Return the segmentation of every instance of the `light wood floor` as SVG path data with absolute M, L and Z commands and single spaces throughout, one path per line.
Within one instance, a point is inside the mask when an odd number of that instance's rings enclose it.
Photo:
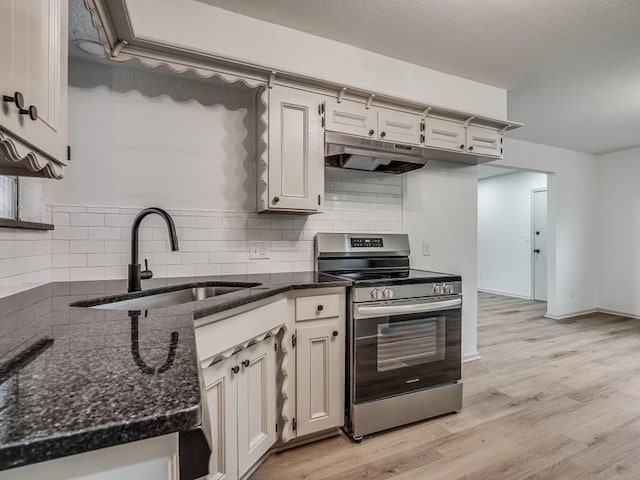
M 271 456 L 253 475 L 252 480 L 336 479 L 453 480 L 590 480 L 640 480 L 640 321 L 599 314 L 559 321 L 542 318 L 546 304 L 480 293 L 479 343 L 482 359 L 463 365 L 464 403 L 462 412 L 372 436 L 357 445 L 340 436 Z

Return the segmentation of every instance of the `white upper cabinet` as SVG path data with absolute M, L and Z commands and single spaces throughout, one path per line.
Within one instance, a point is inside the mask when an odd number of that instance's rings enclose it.
M 466 128 L 466 145 L 467 151 L 480 155 L 502 157 L 502 134 L 498 131 L 494 129 L 471 125 Z
M 62 169 L 67 163 L 67 144 L 68 140 L 67 125 L 67 37 L 68 9 L 67 0 L 0 0 L 0 93 L 3 99 L 0 114 L 0 138 L 12 143 L 13 151 L 8 151 L 0 162 L 0 173 L 61 178 Z M 20 160 L 30 154 L 28 163 Z
M 425 145 L 429 147 L 458 151 L 465 151 L 466 148 L 465 129 L 464 123 L 456 122 L 442 119 L 432 118 L 427 118 L 425 122 Z
M 364 104 L 345 100 L 339 103 L 336 99 L 326 100 L 326 130 L 336 132 L 371 138 L 377 137 L 377 114 L 376 110 L 371 108 L 367 109 Z
M 398 142 L 417 145 L 421 143 L 421 119 L 420 115 L 409 113 L 383 108 L 378 108 L 378 137 L 382 140 L 393 142 Z
M 320 96 L 294 89 L 279 87 L 275 87 L 269 90 L 268 123 L 268 178 L 266 207 L 261 210 L 313 213 L 321 211 L 324 200 L 324 130 L 321 123 L 322 118 L 321 109 L 324 99 Z

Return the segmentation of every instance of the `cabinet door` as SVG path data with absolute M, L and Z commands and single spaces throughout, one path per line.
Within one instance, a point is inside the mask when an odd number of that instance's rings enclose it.
M 427 118 L 425 124 L 425 146 L 451 150 L 464 151 L 465 147 L 465 127 L 463 123 L 433 118 Z
M 28 115 L 20 114 L 15 104 L 3 102 L 0 112 L 0 123 L 2 127 L 32 147 L 43 152 L 61 163 L 66 165 L 67 127 L 67 29 L 68 15 L 67 0 L 1 0 L 0 5 L 0 87 L 0 94 L 13 96 L 14 92 L 22 92 L 26 109 L 35 105 L 38 113 L 37 121 L 30 119 Z
M 270 91 L 269 104 L 269 140 L 268 189 L 269 193 L 268 210 L 301 211 L 320 211 L 323 203 L 324 179 L 324 136 L 319 109 L 323 99 L 319 96 L 292 89 L 274 88 Z
M 343 323 L 337 317 L 330 320 L 322 320 L 305 322 L 296 326 L 296 404 L 297 436 L 302 436 L 342 425 L 344 416 L 344 372 L 345 368 L 344 357 L 345 340 Z
M 377 132 L 377 111 L 372 108 L 367 109 L 364 104 L 344 100 L 340 103 L 333 99 L 326 101 L 326 110 L 325 114 L 326 120 L 326 130 L 336 132 L 366 137 L 373 137 Z
M 471 125 L 467 127 L 466 136 L 466 143 L 468 151 L 476 154 L 500 157 L 502 156 L 502 136 L 498 130 Z
M 235 355 L 203 370 L 207 404 L 211 429 L 212 452 L 210 460 L 210 474 L 208 478 L 219 480 L 234 480 L 238 479 L 237 462 L 237 379 L 238 374 L 233 373 L 232 369 L 237 366 Z
M 271 337 L 260 342 L 237 355 L 240 372 L 238 376 L 238 476 L 242 477 L 271 447 L 276 442 L 276 379 L 274 338 Z
M 384 141 L 399 142 L 411 144 L 419 144 L 421 132 L 420 128 L 421 124 L 421 117 L 418 115 L 388 109 L 378 108 L 378 137 Z

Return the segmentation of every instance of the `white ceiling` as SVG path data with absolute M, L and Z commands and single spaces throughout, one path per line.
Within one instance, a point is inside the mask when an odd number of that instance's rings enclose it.
M 640 0 L 286 0 L 198 0 L 229 10 L 356 46 L 455 75 L 509 89 L 509 119 L 526 123 L 524 128 L 511 133 L 514 137 L 590 153 L 600 153 L 640 146 Z

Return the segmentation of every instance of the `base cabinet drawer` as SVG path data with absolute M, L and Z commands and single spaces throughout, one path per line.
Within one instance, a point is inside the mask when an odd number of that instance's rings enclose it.
M 296 301 L 296 321 L 316 320 L 319 319 L 335 317 L 340 314 L 339 308 L 340 310 L 339 294 L 332 294 L 330 295 L 321 295 L 297 298 Z

